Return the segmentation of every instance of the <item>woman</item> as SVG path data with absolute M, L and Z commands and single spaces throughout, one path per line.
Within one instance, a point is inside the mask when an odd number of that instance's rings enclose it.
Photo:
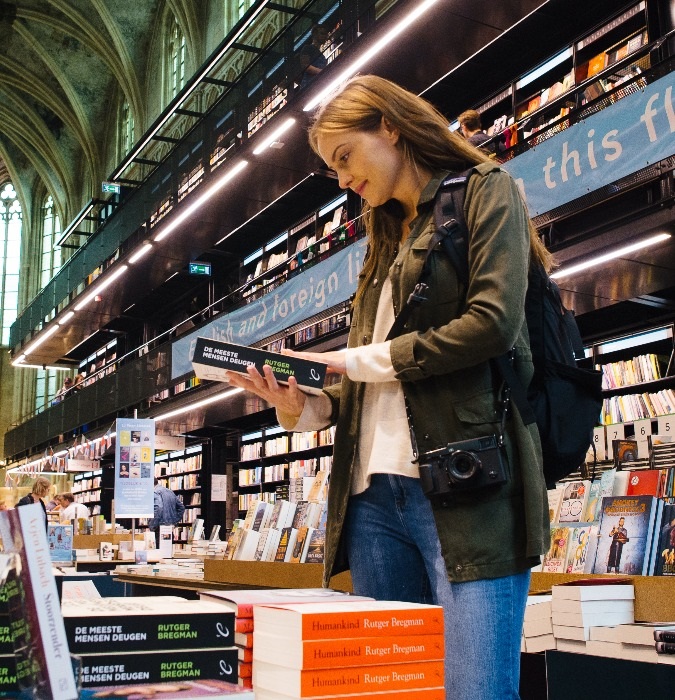
M 530 570 L 549 546 L 548 510 L 537 428 L 525 427 L 512 406 L 504 426 L 506 481 L 503 485 L 462 492 L 432 502 L 423 496 L 415 450 L 422 454 L 452 443 L 500 433 L 502 388 L 494 386 L 489 360 L 514 348 L 514 368 L 526 386 L 533 372 L 523 314 L 530 254 L 548 263 L 512 178 L 448 128 L 447 120 L 424 100 L 375 75 L 352 78 L 318 110 L 309 134 L 312 147 L 338 175 L 341 188 L 350 188 L 364 199 L 369 252 L 359 280 L 347 350 L 300 356 L 325 362 L 344 377 L 318 397 L 305 397 L 291 377 L 288 386 L 278 385 L 268 367 L 263 376 L 250 367 L 247 375 L 231 375 L 230 383 L 250 389 L 276 407 L 280 423 L 288 430 L 307 430 L 337 423 L 328 505 L 324 583 L 344 568 L 350 568 L 355 593 L 386 599 L 435 603 L 444 606 L 446 626 L 446 689 L 448 698 L 498 699 L 518 698 L 520 641 Z M 448 173 L 462 171 L 476 165 L 467 187 L 464 215 L 470 231 L 470 280 L 466 290 L 444 252 L 431 253 L 428 299 L 414 311 L 403 332 L 390 340 L 384 339 L 417 282 L 434 228 L 432 211 L 436 191 Z
M 45 528 L 47 528 L 47 513 L 45 504 L 43 500 L 48 494 L 51 487 L 51 483 L 49 479 L 41 476 L 36 479 L 32 487 L 31 492 L 20 499 L 16 505 L 17 507 L 37 503 L 41 505 L 44 514 Z

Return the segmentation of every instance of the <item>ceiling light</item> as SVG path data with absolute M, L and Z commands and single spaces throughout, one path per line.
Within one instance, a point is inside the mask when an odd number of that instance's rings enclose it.
M 549 276 L 553 279 L 560 279 L 565 278 L 590 268 L 600 265 L 613 259 L 619 258 L 642 249 L 670 239 L 671 235 L 667 233 L 663 233 L 642 240 L 637 242 L 594 257 L 582 262 L 556 271 Z
M 217 402 L 241 392 L 245 390 L 241 388 L 232 388 L 204 399 L 182 407 L 154 417 L 155 421 L 165 420 L 188 412 L 195 409 Z
M 170 223 L 154 238 L 155 243 L 161 241 L 172 232 L 195 211 L 199 208 L 215 194 L 226 184 L 242 171 L 248 162 L 244 160 L 241 161 L 210 187 L 191 204 L 184 209 L 181 213 L 174 217 Z
M 134 264 L 148 253 L 152 248 L 152 244 L 148 242 L 143 245 L 128 261 L 130 264 Z
M 57 322 L 59 326 L 63 326 L 65 325 L 74 317 L 75 313 L 74 311 L 69 311 L 60 319 Z
M 118 267 L 103 280 L 96 288 L 88 294 L 74 307 L 75 311 L 79 311 L 96 297 L 102 291 L 109 286 L 128 269 L 128 265 L 122 265 Z
M 275 130 L 271 133 L 269 137 L 264 140 L 253 152 L 254 155 L 258 155 L 274 144 L 280 136 L 292 127 L 296 121 L 294 118 L 288 118 Z
M 42 333 L 39 336 L 29 347 L 24 350 L 24 356 L 28 355 L 34 351 L 38 347 L 43 343 L 50 337 L 59 330 L 58 324 L 54 324 L 54 325 L 48 328 Z
M 310 111 L 315 107 L 329 94 L 353 75 L 369 60 L 377 54 L 397 37 L 416 20 L 436 3 L 439 0 L 426 0 L 421 3 L 405 17 L 393 27 L 369 49 L 365 52 L 344 70 L 324 89 L 315 97 L 306 104 L 302 111 Z

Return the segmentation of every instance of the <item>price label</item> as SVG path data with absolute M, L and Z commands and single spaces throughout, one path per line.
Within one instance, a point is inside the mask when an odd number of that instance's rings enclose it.
M 595 448 L 595 452 L 598 460 L 603 460 L 607 459 L 607 450 L 606 443 L 605 426 L 597 426 L 593 431 L 593 444 Z M 589 457 L 591 460 L 593 459 L 592 448 Z
M 616 440 L 621 440 L 625 439 L 625 424 L 621 423 L 617 423 L 606 426 L 607 442 L 607 459 L 614 460 L 613 441 Z
M 675 415 L 668 415 L 664 416 L 659 416 L 657 420 L 658 424 L 657 430 L 659 435 L 675 435 Z

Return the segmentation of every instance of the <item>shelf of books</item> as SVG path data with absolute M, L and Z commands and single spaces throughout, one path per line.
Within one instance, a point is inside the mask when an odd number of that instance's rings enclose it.
M 101 469 L 90 472 L 83 472 L 74 476 L 73 481 L 72 492 L 78 502 L 82 503 L 89 508 L 91 515 L 96 515 L 101 513 L 101 489 L 102 471 Z
M 179 544 L 187 542 L 191 526 L 201 515 L 202 498 L 201 485 L 202 461 L 202 444 L 186 447 L 185 449 L 158 455 L 155 461 L 155 475 L 160 483 L 176 493 L 186 506 L 182 521 L 175 526 L 173 536 L 174 542 Z

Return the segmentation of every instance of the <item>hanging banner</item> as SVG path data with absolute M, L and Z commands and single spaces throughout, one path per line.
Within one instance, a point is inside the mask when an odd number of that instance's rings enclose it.
M 675 72 L 645 86 L 641 90 L 590 116 L 502 165 L 517 181 L 525 196 L 531 217 L 543 214 L 671 156 L 675 153 L 675 104 L 673 94 Z
M 362 267 L 367 240 L 363 238 L 282 284 L 266 295 L 243 307 L 217 317 L 210 323 L 175 341 L 172 345 L 172 380 L 193 371 L 191 362 L 197 338 L 200 337 L 248 346 L 285 329 L 349 299 L 356 290 L 358 275 Z
M 151 419 L 117 419 L 116 424 L 115 469 L 114 494 L 116 518 L 128 518 L 154 517 L 154 467 L 155 445 L 155 421 Z

